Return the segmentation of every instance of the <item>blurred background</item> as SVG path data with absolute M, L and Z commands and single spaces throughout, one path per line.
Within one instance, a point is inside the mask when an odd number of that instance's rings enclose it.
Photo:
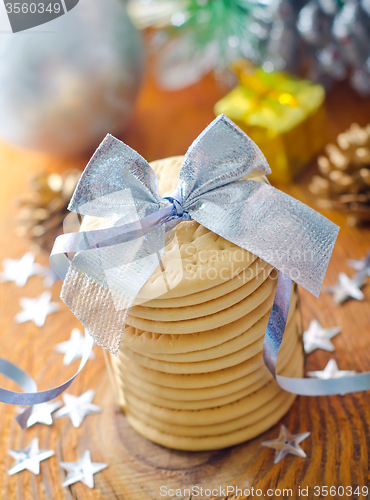
M 370 221 L 370 138 L 370 0 L 133 0 L 132 0 L 81 0 L 69 12 L 45 24 L 11 34 L 6 12 L 2 12 L 0 43 L 0 139 L 1 199 L 4 207 L 19 194 L 16 230 L 18 235 L 28 237 L 38 247 L 49 251 L 55 237 L 60 231 L 68 200 L 87 161 L 107 133 L 117 136 L 142 154 L 148 161 L 184 153 L 195 138 L 217 114 L 224 113 L 240 126 L 261 148 L 272 168 L 271 182 L 288 191 L 302 183 L 307 188 L 301 196 L 320 209 L 339 212 L 350 226 L 366 226 Z M 23 191 L 29 191 L 27 200 L 22 199 Z

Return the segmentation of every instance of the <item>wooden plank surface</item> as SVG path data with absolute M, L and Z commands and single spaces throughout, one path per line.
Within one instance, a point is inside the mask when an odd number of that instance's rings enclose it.
M 98 391 L 94 402 L 102 406 L 102 414 L 87 417 L 79 429 L 74 429 L 68 418 L 57 420 L 51 427 L 38 425 L 22 432 L 14 419 L 16 414 L 14 406 L 0 405 L 0 500 L 57 499 L 99 500 L 104 499 L 149 500 L 161 498 L 159 487 L 164 486 L 184 489 L 196 484 L 205 488 L 232 485 L 242 488 L 293 488 L 293 498 L 298 498 L 297 487 L 310 487 L 309 498 L 316 498 L 313 493 L 315 485 L 362 487 L 368 483 L 370 448 L 370 416 L 369 393 L 316 398 L 298 397 L 292 409 L 282 421 L 292 432 L 311 431 L 311 436 L 301 445 L 307 454 L 307 459 L 288 456 L 277 465 L 273 465 L 273 452 L 260 446 L 261 441 L 277 437 L 279 425 L 252 441 L 226 450 L 198 453 L 171 451 L 146 441 L 131 429 L 115 404 L 105 368 L 102 351 L 95 346 L 96 359 L 89 362 L 70 389 L 71 394 L 80 394 L 91 387 Z M 175 93 L 160 91 L 149 74 L 141 94 L 131 128 L 120 137 L 150 161 L 159 158 L 184 153 L 192 141 L 213 118 L 212 106 L 226 91 L 216 86 L 211 76 L 191 88 Z M 72 328 L 80 324 L 63 304 L 61 311 L 48 317 L 44 326 L 39 329 L 31 323 L 16 325 L 14 317 L 20 309 L 18 301 L 21 296 L 34 297 L 43 291 L 42 278 L 33 277 L 22 290 L 13 283 L 0 284 L 0 337 L 1 355 L 18 364 L 36 378 L 41 390 L 63 381 L 75 371 L 76 365 L 66 368 L 62 366 L 62 355 L 54 352 L 55 344 L 68 339 Z M 343 332 L 334 339 L 336 350 L 334 355 L 318 350 L 307 357 L 307 370 L 322 370 L 331 356 L 336 359 L 341 369 L 370 370 L 370 283 L 364 290 L 365 302 L 351 301 L 341 306 L 334 306 L 330 295 L 322 293 L 319 300 L 302 291 L 304 325 L 315 317 L 326 327 L 339 325 Z M 30 247 L 26 240 L 18 238 L 14 233 L 15 199 L 27 191 L 30 178 L 39 171 L 62 171 L 71 166 L 82 169 L 88 158 L 77 160 L 56 160 L 44 155 L 21 151 L 1 142 L 0 147 L 0 258 L 20 258 Z M 327 100 L 329 137 L 333 138 L 355 120 L 363 126 L 370 121 L 370 101 L 358 98 L 344 83 L 332 90 Z M 351 272 L 346 265 L 347 258 L 361 258 L 370 247 L 370 230 L 348 228 L 342 216 L 332 213 L 325 213 L 342 227 L 324 285 L 334 284 L 339 271 Z M 58 461 L 76 461 L 86 448 L 90 449 L 93 461 L 109 463 L 109 467 L 95 476 L 95 489 L 91 490 L 80 483 L 67 488 L 60 487 L 66 473 L 58 466 Z M 41 448 L 56 450 L 56 455 L 41 464 L 41 475 L 35 476 L 26 470 L 10 478 L 7 473 L 13 462 L 6 450 L 25 448 L 34 436 L 39 436 Z M 298 183 L 285 189 L 291 194 L 312 206 L 314 201 L 307 191 L 308 172 Z M 60 289 L 60 282 L 53 287 L 53 299 L 57 300 Z M 38 262 L 47 263 L 47 255 L 37 255 Z M 0 379 L 9 388 L 14 386 Z M 358 498 L 354 495 L 343 498 Z

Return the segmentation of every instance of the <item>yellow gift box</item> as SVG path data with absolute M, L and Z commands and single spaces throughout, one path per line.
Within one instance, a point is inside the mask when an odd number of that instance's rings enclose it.
M 272 171 L 269 180 L 287 183 L 291 181 L 323 147 L 326 143 L 326 121 L 323 103 L 325 96 L 324 88 L 320 85 L 314 84 L 308 81 L 294 78 L 282 72 L 275 72 L 267 73 L 259 67 L 252 72 L 239 72 L 239 78 L 241 84 L 215 104 L 214 110 L 216 115 L 224 113 L 249 135 L 254 142 L 258 145 L 266 157 Z

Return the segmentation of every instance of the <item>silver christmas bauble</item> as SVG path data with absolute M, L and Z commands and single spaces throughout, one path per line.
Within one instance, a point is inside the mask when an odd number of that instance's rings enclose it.
M 26 31 L 7 35 L 0 46 L 0 137 L 21 147 L 44 151 L 64 156 L 77 155 L 94 149 L 107 133 L 119 134 L 128 122 L 142 78 L 144 54 L 140 35 L 130 22 L 123 3 L 119 0 L 81 0 L 72 10 L 48 23 Z

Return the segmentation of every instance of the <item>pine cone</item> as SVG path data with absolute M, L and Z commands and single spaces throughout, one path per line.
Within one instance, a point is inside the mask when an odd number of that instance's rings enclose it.
M 352 226 L 370 223 L 370 124 L 363 128 L 356 124 L 352 124 L 349 130 L 337 136 L 337 144 L 329 144 L 325 149 L 326 155 L 318 157 L 318 167 L 321 174 L 312 177 L 309 189 L 317 198 L 317 205 L 321 208 L 338 210 L 348 214 L 347 223 Z
M 18 226 L 17 231 L 18 235 L 22 236 L 26 236 L 40 249 L 50 252 L 53 246 L 56 237 L 63 232 L 63 221 L 68 213 L 67 206 L 82 173 L 77 170 L 72 170 L 62 174 L 54 174 L 43 173 L 34 178 L 31 185 L 33 192 L 31 195 L 22 198 L 19 203 L 20 207 L 17 219 Z

